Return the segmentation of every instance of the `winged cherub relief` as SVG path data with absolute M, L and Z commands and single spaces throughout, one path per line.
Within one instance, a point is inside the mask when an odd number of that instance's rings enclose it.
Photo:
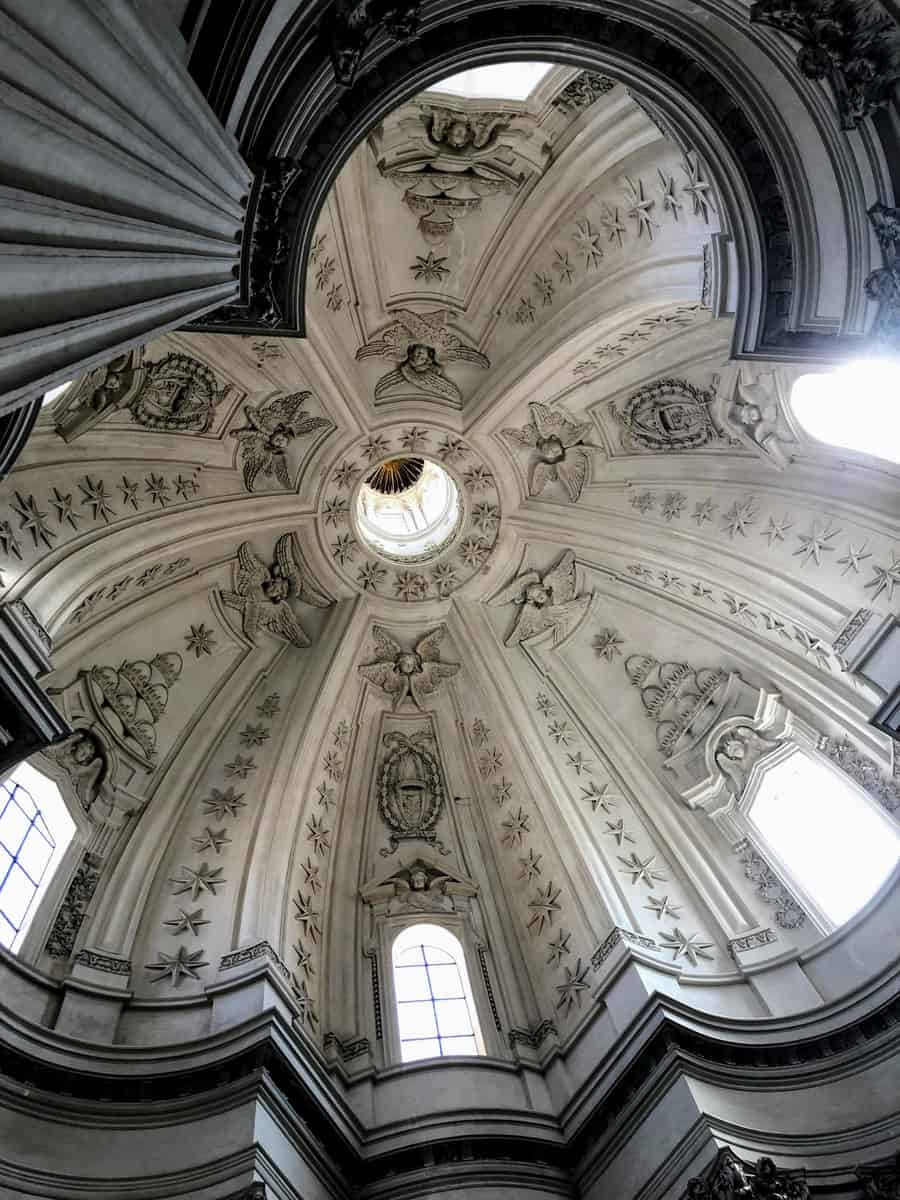
M 287 466 L 286 451 L 297 437 L 332 424 L 326 418 L 308 416 L 303 410 L 303 406 L 312 394 L 308 391 L 301 391 L 257 405 L 244 405 L 244 412 L 247 424 L 239 429 L 232 430 L 230 435 L 236 439 L 246 488 L 252 493 L 257 477 L 274 478 L 283 488 L 290 489 L 294 486 Z
M 268 566 L 253 551 L 248 541 L 238 547 L 234 573 L 234 590 L 221 592 L 221 599 L 225 605 L 241 612 L 243 633 L 255 644 L 257 631 L 261 628 L 276 637 L 297 647 L 308 647 L 311 643 L 289 603 L 294 598 L 319 608 L 328 607 L 332 601 L 304 578 L 294 556 L 293 535 L 286 532 L 276 543 L 273 562 Z
M 542 576 L 533 569 L 522 573 L 499 594 L 495 604 L 511 603 L 521 606 L 514 627 L 505 640 L 506 646 L 514 646 L 549 629 L 553 629 L 553 645 L 558 646 L 583 618 L 590 603 L 590 595 L 577 596 L 575 554 L 568 549 L 553 567 Z
M 381 627 L 376 625 L 372 627 L 377 658 L 375 662 L 358 666 L 360 674 L 392 697 L 392 709 L 397 710 L 407 697 L 418 710 L 424 711 L 423 701 L 437 692 L 445 679 L 455 676 L 461 665 L 440 661 L 439 647 L 445 633 L 445 627 L 441 626 L 422 637 L 411 651 L 406 651 Z
M 589 448 L 583 440 L 589 436 L 592 427 L 590 422 L 576 422 L 561 410 L 536 402 L 530 402 L 531 421 L 521 429 L 505 428 L 502 432 L 523 446 L 532 447 L 538 452 L 532 463 L 529 476 L 529 493 L 538 496 L 549 482 L 561 481 L 571 502 L 577 503 L 588 476 L 590 461 Z
M 398 365 L 381 377 L 375 385 L 374 396 L 377 401 L 388 393 L 404 386 L 412 387 L 416 392 L 458 405 L 462 403 L 462 392 L 444 373 L 444 364 L 462 360 L 488 369 L 490 360 L 445 327 L 450 311 L 443 309 L 421 314 L 403 308 L 394 314 L 396 319 L 378 338 L 368 342 L 356 351 L 357 361 L 374 356 L 394 361 Z

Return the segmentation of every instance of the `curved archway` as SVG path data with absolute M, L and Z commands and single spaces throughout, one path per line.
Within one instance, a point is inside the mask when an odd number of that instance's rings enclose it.
M 440 18 L 428 23 L 415 42 L 368 55 L 356 84 L 346 91 L 336 86 L 323 44 L 286 35 L 268 67 L 267 79 L 278 78 L 277 94 L 260 95 L 242 112 L 240 124 L 249 155 L 261 163 L 276 154 L 298 166 L 275 224 L 292 243 L 268 278 L 277 299 L 282 330 L 304 333 L 304 275 L 315 222 L 327 194 L 352 149 L 385 113 L 429 84 L 459 68 L 526 57 L 559 62 L 606 73 L 640 94 L 649 94 L 679 139 L 717 167 L 716 177 L 740 269 L 734 351 L 738 355 L 765 353 L 769 358 L 837 356 L 854 340 L 837 336 L 834 323 L 824 334 L 813 331 L 821 275 L 811 196 L 788 136 L 771 100 L 725 47 L 689 41 L 663 14 L 646 15 L 640 23 L 617 16 L 600 18 L 577 9 L 543 5 L 518 11 L 514 21 L 502 11 L 482 8 L 454 21 L 452 29 Z M 847 253 L 854 257 L 865 212 L 846 211 L 845 219 L 852 228 Z M 223 330 L 214 313 L 200 327 Z M 272 233 L 269 213 L 264 232 Z

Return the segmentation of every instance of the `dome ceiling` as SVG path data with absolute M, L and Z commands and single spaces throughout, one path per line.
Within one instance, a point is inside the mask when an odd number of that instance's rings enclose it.
M 738 980 L 731 940 L 748 928 L 777 926 L 775 954 L 818 938 L 812 920 L 776 919 L 748 860 L 720 861 L 707 826 L 675 796 L 664 764 L 737 671 L 755 695 L 779 693 L 825 737 L 850 736 L 887 773 L 890 755 L 865 723 L 867 700 L 831 645 L 858 608 L 889 611 L 899 579 L 888 478 L 857 458 L 840 460 L 803 440 L 786 406 L 794 369 L 730 359 L 736 278 L 713 166 L 673 140 L 620 84 L 554 67 L 525 101 L 478 101 L 429 92 L 383 120 L 348 161 L 319 217 L 307 284 L 307 339 L 174 332 L 84 378 L 45 409 L 20 464 L 0 492 L 0 568 L 5 599 L 23 599 L 53 637 L 52 691 L 72 724 L 90 733 L 104 775 L 80 796 L 80 836 L 102 867 L 100 902 L 83 928 L 77 910 L 34 956 L 57 970 L 78 943 L 101 946 L 131 965 L 133 992 L 148 999 L 197 995 L 236 948 L 265 938 L 287 965 L 309 1031 L 372 1035 L 364 994 L 377 914 L 414 908 L 397 879 L 412 864 L 447 881 L 421 907 L 468 914 L 483 946 L 492 946 L 497 1025 L 531 1028 L 550 1016 L 569 1029 L 587 1015 L 599 950 L 615 926 L 660 970 Z M 402 562 L 359 537 L 357 497 L 365 480 L 384 464 L 415 460 L 447 472 L 460 508 L 435 545 Z M 419 807 L 396 803 L 400 769 L 415 774 Z M 62 755 L 54 769 L 75 788 L 73 764 Z M 420 469 L 401 496 L 415 503 Z

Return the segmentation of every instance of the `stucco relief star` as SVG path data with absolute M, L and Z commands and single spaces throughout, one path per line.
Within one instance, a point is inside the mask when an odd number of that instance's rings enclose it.
M 210 797 L 204 798 L 202 802 L 204 806 L 206 815 L 212 815 L 218 820 L 222 820 L 227 817 L 236 818 L 239 814 L 239 809 L 247 806 L 243 798 L 244 793 L 236 793 L 234 788 L 230 786 L 224 791 L 213 787 Z
M 557 934 L 556 938 L 546 942 L 549 953 L 547 961 L 547 965 L 560 965 L 564 956 L 571 954 L 570 943 L 572 935 L 571 932 L 560 930 Z
M 630 875 L 632 886 L 642 882 L 649 887 L 653 886 L 654 881 L 666 881 L 666 876 L 652 867 L 656 860 L 655 854 L 650 856 L 644 860 L 640 859 L 636 853 L 632 852 L 627 858 L 619 855 L 619 861 L 624 864 L 624 869 L 620 867 L 620 873 Z
M 596 812 L 599 806 L 606 814 L 613 808 L 617 807 L 617 801 L 622 798 L 616 794 L 608 781 L 599 787 L 594 781 L 590 781 L 587 787 L 581 787 L 582 799 L 588 801 L 591 805 L 592 812 Z
M 203 918 L 203 909 L 199 908 L 192 911 L 188 911 L 182 908 L 178 912 L 175 918 L 164 921 L 163 925 L 171 930 L 173 937 L 188 933 L 198 937 L 200 928 L 211 922 Z
M 321 928 L 319 923 L 320 915 L 319 911 L 315 908 L 311 893 L 305 896 L 298 890 L 297 896 L 293 898 L 294 912 L 294 919 L 300 924 L 302 932 L 313 944 L 317 943 L 321 935 Z
M 167 978 L 172 986 L 177 986 L 182 978 L 199 980 L 198 970 L 210 964 L 204 959 L 204 950 L 189 951 L 185 945 L 180 945 L 174 955 L 159 950 L 156 962 L 146 964 L 146 969 L 157 973 L 154 983 Z
M 47 513 L 40 510 L 33 494 L 25 497 L 17 491 L 15 495 L 15 501 L 12 505 L 12 510 L 19 518 L 20 529 L 29 533 L 32 537 L 35 548 L 41 540 L 47 548 L 52 548 L 53 540 L 59 535 L 47 525 Z
M 697 965 L 699 959 L 713 960 L 715 955 L 708 952 L 714 947 L 714 943 L 702 942 L 698 933 L 686 935 L 676 926 L 671 932 L 660 932 L 659 937 L 660 945 L 665 949 L 673 951 L 673 962 L 685 957 L 692 965 Z
M 562 889 L 555 888 L 551 881 L 543 888 L 538 888 L 535 896 L 527 905 L 533 914 L 526 925 L 533 935 L 539 935 L 543 933 L 544 929 L 553 925 L 554 914 L 561 912 L 561 906 L 558 902 Z
M 207 892 L 212 895 L 217 895 L 216 889 L 224 885 L 226 881 L 222 876 L 224 868 L 220 867 L 213 868 L 205 861 L 196 869 L 185 866 L 181 868 L 183 873 L 181 877 L 171 879 L 170 882 L 173 886 L 173 894 L 191 893 L 191 898 L 194 902 L 202 892 Z
M 197 853 L 211 849 L 217 855 L 221 853 L 224 845 L 231 843 L 231 839 L 227 836 L 225 829 L 216 830 L 206 827 L 203 833 L 192 837 L 193 848 Z
M 587 979 L 590 964 L 582 965 L 582 961 L 579 956 L 574 969 L 564 965 L 565 981 L 555 987 L 560 997 L 556 1007 L 567 1015 L 572 1011 L 573 1007 L 581 1008 L 582 993 L 589 990 L 590 985 Z
M 515 814 L 510 814 L 502 824 L 506 831 L 501 839 L 510 848 L 522 845 L 526 835 L 531 832 L 530 825 L 530 817 L 520 807 Z
M 882 592 L 887 591 L 887 600 L 892 601 L 895 587 L 900 583 L 900 560 L 895 553 L 891 551 L 891 562 L 889 566 L 885 567 L 876 564 L 872 568 L 874 577 L 864 585 L 866 589 L 873 588 L 871 600 L 876 600 L 881 596 Z
M 836 547 L 828 543 L 840 533 L 840 529 L 826 525 L 824 529 L 820 529 L 818 522 L 813 522 L 811 530 L 805 534 L 798 535 L 799 547 L 793 552 L 794 556 L 800 556 L 802 567 L 811 561 L 817 566 L 821 565 L 821 557 L 823 553 L 835 551 Z

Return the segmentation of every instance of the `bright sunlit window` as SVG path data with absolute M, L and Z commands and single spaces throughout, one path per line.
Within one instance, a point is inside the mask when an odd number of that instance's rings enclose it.
M 76 829 L 56 785 L 28 764 L 23 762 L 0 786 L 0 943 L 11 950 L 17 950 L 39 903 Z
M 475 1055 L 483 1052 L 462 946 L 453 934 L 439 926 L 422 924 L 408 927 L 395 940 L 393 950 L 393 969 L 402 1062 L 410 1062 L 428 1058 L 459 1055 Z
M 900 861 L 900 836 L 892 822 L 861 791 L 826 764 L 799 750 L 767 771 L 749 810 L 749 818 L 781 861 L 790 876 L 836 926 L 843 924 L 868 902 Z
M 552 68 L 552 64 L 535 62 L 511 62 L 470 69 L 447 78 L 433 85 L 429 90 L 443 92 L 467 98 L 526 100 L 540 81 Z
M 900 464 L 900 362 L 888 359 L 871 359 L 850 363 L 831 372 L 805 374 L 797 379 L 791 392 L 791 404 L 798 421 L 811 436 L 830 445 L 877 456 Z

